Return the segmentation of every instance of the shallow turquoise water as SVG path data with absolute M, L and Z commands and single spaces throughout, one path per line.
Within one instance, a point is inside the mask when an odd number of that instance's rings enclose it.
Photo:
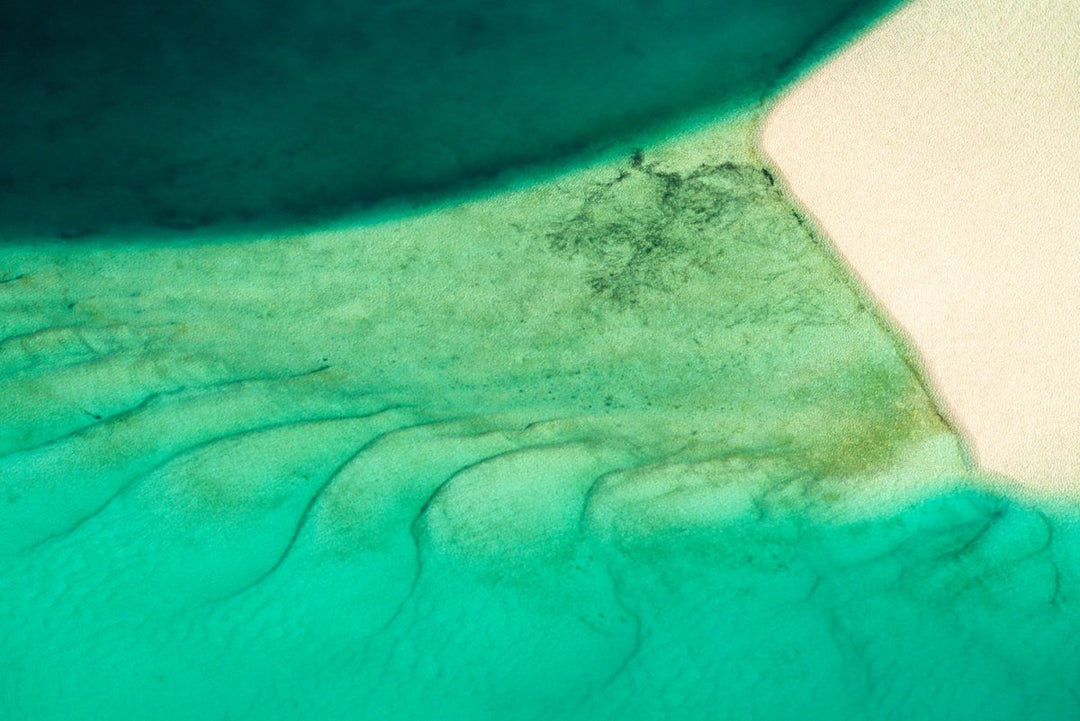
M 1052 514 L 979 491 L 956 491 L 857 522 L 836 522 L 791 507 L 698 516 L 696 523 L 641 532 L 622 527 L 642 519 L 607 519 L 600 503 L 581 532 L 551 533 L 542 542 L 498 537 L 499 553 L 475 553 L 454 544 L 424 546 L 417 556 L 405 530 L 413 508 L 399 510 L 399 526 L 375 547 L 320 537 L 328 522 L 319 514 L 280 570 L 248 591 L 237 590 L 263 572 L 282 544 L 258 547 L 248 528 L 190 505 L 163 509 L 147 486 L 74 535 L 7 560 L 0 583 L 10 621 L 5 624 L 2 693 L 5 719 L 224 718 L 559 719 L 1067 719 L 1076 717 L 1078 555 L 1080 526 L 1074 514 Z M 421 537 L 448 536 L 446 517 L 431 513 Z M 572 528 L 581 507 L 570 504 L 553 522 Z
M 77 184 L 50 195 L 6 195 L 7 243 L 0 245 L 0 719 L 493 719 L 1070 719 L 1080 717 L 1080 520 L 1075 499 L 1036 499 L 980 474 L 921 378 L 917 354 L 890 327 L 754 148 L 755 116 L 731 112 L 727 120 L 627 153 L 506 189 L 381 222 L 290 234 L 280 224 L 329 217 L 340 201 L 321 193 L 372 184 L 380 195 L 415 191 L 390 176 L 364 175 L 351 187 L 311 166 L 289 187 L 240 163 L 223 176 L 249 180 L 202 219 L 215 223 L 245 206 L 275 232 L 239 240 L 226 225 L 160 236 L 153 215 L 185 195 L 152 190 L 132 205 L 101 203 Z M 645 127 L 625 108 L 641 101 L 650 117 L 766 92 L 793 72 L 790 58 L 845 8 L 826 3 L 758 28 L 777 51 L 710 84 L 660 92 L 639 73 L 701 63 L 694 35 L 676 60 L 669 27 L 645 28 L 654 42 L 632 79 L 610 76 L 618 124 L 586 113 L 577 137 L 592 143 Z M 531 145 L 482 126 L 475 158 L 489 152 L 502 167 L 555 157 L 573 134 L 557 128 Z M 443 193 L 473 172 L 463 159 L 430 158 L 421 133 L 408 163 L 388 153 L 384 166 L 405 177 L 424 164 Z M 103 227 L 130 222 L 127 232 L 41 242 L 37 201 L 64 220 L 94 213 Z M 286 188 L 307 188 L 314 206 L 263 215 L 264 206 Z M 731 20 L 698 8 L 678 21 L 722 36 Z M 617 26 L 565 50 L 561 63 L 622 37 Z M 554 104 L 570 118 L 575 94 L 599 87 L 587 73 Z M 724 9 L 755 28 L 763 18 L 757 6 L 728 3 Z M 489 9 L 493 27 L 539 8 Z M 89 164 L 108 146 L 69 139 Z M 526 52 L 519 68 L 564 77 Z M 136 11 L 112 8 L 99 19 L 109 29 Z M 430 128 L 461 116 L 449 100 Z M 296 9 L 278 32 L 314 20 Z M 218 148 L 250 151 L 232 135 Z M 237 5 L 217 12 L 248 22 Z M 386 5 L 386 19 L 409 9 Z

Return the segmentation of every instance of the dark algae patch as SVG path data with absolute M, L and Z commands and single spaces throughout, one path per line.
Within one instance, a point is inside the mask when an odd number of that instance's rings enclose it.
M 627 168 L 610 181 L 600 183 L 587 193 L 577 212 L 546 234 L 554 252 L 571 257 L 582 256 L 590 262 L 588 285 L 595 294 L 622 308 L 634 304 L 643 291 L 669 291 L 690 273 L 722 274 L 734 264 L 758 265 L 754 270 L 772 275 L 783 271 L 784 265 L 772 265 L 770 261 L 783 260 L 783 240 L 772 243 L 775 253 L 766 258 L 750 247 L 761 240 L 748 224 L 763 209 L 770 217 L 779 238 L 791 230 L 789 221 L 773 213 L 779 195 L 767 189 L 761 167 L 727 162 L 715 165 L 702 165 L 684 173 L 664 169 L 655 163 L 645 163 L 643 151 L 634 151 Z M 738 315 L 745 322 L 746 312 Z M 725 261 L 726 254 L 735 256 Z
M 637 150 L 631 158 L 629 168 L 610 181 L 599 185 L 589 193 L 577 213 L 548 235 L 553 251 L 570 256 L 582 255 L 590 261 L 589 286 L 593 292 L 619 306 L 633 305 L 643 290 L 666 291 L 693 267 L 706 271 L 731 249 L 720 243 L 709 247 L 709 238 L 717 231 L 737 220 L 745 209 L 745 196 L 755 189 L 743 182 L 742 174 L 757 172 L 748 166 L 738 167 L 730 163 L 720 166 L 702 166 L 685 175 L 661 170 L 654 165 L 645 165 L 642 152 Z M 738 243 L 738 235 L 730 234 L 729 241 Z
M 0 237 L 34 236 L 80 243 L 115 232 L 184 234 L 214 226 L 265 230 L 304 227 L 393 200 L 428 202 L 465 188 L 497 186 L 511 169 L 564 163 L 669 124 L 698 109 L 731 107 L 756 100 L 894 4 L 883 0 L 773 0 L 762 2 L 718 0 L 480 2 L 281 0 L 274 2 L 175 3 L 158 0 L 89 2 L 13 0 L 4 5 L 0 41 Z

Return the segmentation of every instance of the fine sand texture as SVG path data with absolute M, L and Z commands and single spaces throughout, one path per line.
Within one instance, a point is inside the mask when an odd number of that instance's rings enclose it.
M 1042 489 L 1074 490 L 1080 482 L 1080 322 L 1080 173 L 1080 1 L 1013 3 L 990 0 L 919 0 L 904 7 L 793 90 L 776 106 L 763 131 L 763 149 L 778 164 L 795 195 L 806 205 L 878 301 L 915 342 L 942 403 L 966 433 L 981 467 Z

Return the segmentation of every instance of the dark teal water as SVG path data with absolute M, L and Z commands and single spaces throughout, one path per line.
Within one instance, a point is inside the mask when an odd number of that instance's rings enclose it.
M 265 532 L 253 519 L 210 513 L 195 493 L 173 492 L 171 512 L 156 505 L 153 495 L 179 481 L 175 473 L 156 478 L 72 535 L 5 562 L 0 589 L 22 622 L 4 624 L 0 705 L 7 719 L 373 719 L 462 721 L 787 719 L 1004 721 L 1076 719 L 1080 658 L 1077 620 L 1080 520 L 973 491 L 956 491 L 859 522 L 834 521 L 783 505 L 689 514 L 656 495 L 651 511 L 599 497 L 579 530 L 577 501 L 546 517 L 544 531 L 517 537 L 506 507 L 470 524 L 439 507 L 417 525 L 421 551 L 415 551 L 406 528 L 419 505 L 388 497 L 367 510 L 384 518 L 380 528 L 343 533 L 327 510 L 318 511 L 283 566 L 263 577 L 289 531 L 283 522 L 276 545 L 245 543 L 244 534 Z M 526 513 L 537 502 L 520 489 L 495 495 Z M 467 536 L 494 519 L 496 532 L 487 545 Z
M 184 230 L 222 223 L 267 229 L 306 226 L 387 202 L 428 202 L 460 188 L 499 187 L 513 171 L 574 162 L 672 125 L 701 108 L 720 109 L 759 98 L 812 63 L 858 28 L 894 4 L 894 0 L 662 0 L 370 1 L 296 0 L 179 3 L 162 0 L 92 2 L 13 0 L 4 5 L 0 39 L 0 236 L 89 237 L 116 231 Z

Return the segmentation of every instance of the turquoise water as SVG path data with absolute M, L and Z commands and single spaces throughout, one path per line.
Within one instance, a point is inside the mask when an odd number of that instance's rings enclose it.
M 284 548 L 304 498 L 289 498 L 283 517 L 257 524 L 250 509 L 222 509 L 184 488 L 177 469 L 159 474 L 74 534 L 4 561 L 5 628 L 2 694 L 6 719 L 133 718 L 640 719 L 793 718 L 850 719 L 1061 719 L 1076 718 L 1078 522 L 1074 514 L 1056 515 L 982 492 L 957 490 L 857 522 L 839 522 L 778 500 L 773 507 L 686 509 L 674 498 L 628 514 L 626 499 L 595 499 L 580 522 L 582 491 L 598 463 L 579 454 L 557 459 L 540 449 L 489 467 L 489 477 L 535 463 L 574 482 L 558 509 L 542 506 L 544 528 L 515 528 L 512 512 L 536 514 L 537 497 L 520 487 L 495 491 L 498 512 L 481 510 L 492 498 L 458 498 L 472 511 L 462 539 L 450 496 L 413 522 L 419 496 L 363 507 L 382 521 L 380 529 L 342 528 L 330 507 L 314 513 L 281 565 L 266 575 Z M 431 488 L 461 459 L 446 458 L 444 466 L 416 483 Z M 266 494 L 247 489 L 233 505 L 267 503 Z M 284 431 L 252 442 L 263 446 L 289 443 Z M 422 543 L 417 551 L 407 531 L 411 524 Z M 492 452 L 476 441 L 470 457 Z M 214 467 L 206 456 L 190 463 Z
M 754 147 L 760 107 L 622 153 L 536 174 L 527 182 L 377 222 L 293 233 L 272 213 L 257 238 L 222 223 L 162 236 L 152 220 L 86 201 L 104 223 L 129 223 L 126 232 L 44 241 L 14 212 L 0 253 L 0 717 L 6 721 L 166 719 L 378 719 L 382 720 L 642 719 L 1071 719 L 1080 717 L 1080 517 L 1075 499 L 1034 497 L 1005 479 L 983 477 L 923 379 L 917 354 L 887 322 Z M 793 14 L 789 37 L 817 37 Z M 62 192 L 54 198 L 57 217 L 74 212 Z M 529 162 L 524 145 L 499 163 Z
M 3 318 L 0 468 L 0 708 L 4 719 L 1064 719 L 1077 717 L 1080 522 L 1073 501 L 1027 499 L 980 476 L 915 373 L 916 357 L 888 328 L 751 149 L 754 122 L 740 122 L 527 189 L 399 221 L 326 233 L 250 241 L 10 246 L 1 250 Z

